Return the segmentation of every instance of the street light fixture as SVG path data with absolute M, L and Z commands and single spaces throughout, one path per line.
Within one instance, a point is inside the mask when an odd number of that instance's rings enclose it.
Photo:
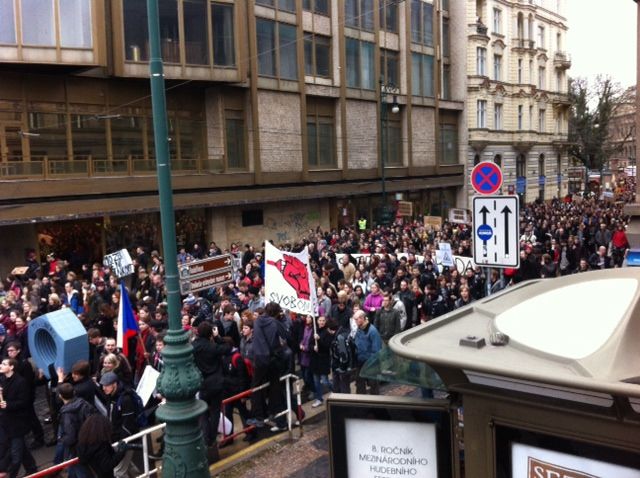
M 387 109 L 388 107 L 387 96 L 392 95 L 393 100 L 391 106 L 391 112 L 396 115 L 401 110 L 397 100 L 397 97 L 400 92 L 400 88 L 393 84 L 384 82 L 384 77 L 381 77 L 379 82 L 380 88 L 380 119 L 381 123 L 380 128 L 381 173 L 382 204 L 380 222 L 384 225 L 388 224 L 391 220 L 392 210 L 387 206 L 386 187 L 386 174 L 387 134 L 388 130 L 387 123 Z

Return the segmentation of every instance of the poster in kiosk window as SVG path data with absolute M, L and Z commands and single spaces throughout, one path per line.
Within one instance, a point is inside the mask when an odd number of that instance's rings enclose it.
M 309 264 L 309 254 L 307 248 L 298 253 L 281 251 L 268 242 L 265 242 L 265 302 L 277 302 L 282 308 L 297 313 L 315 316 L 317 300 L 315 283 Z

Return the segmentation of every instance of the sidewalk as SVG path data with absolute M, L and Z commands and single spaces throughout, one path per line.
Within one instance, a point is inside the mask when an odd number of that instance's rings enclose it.
M 307 417 L 302 422 L 302 437 L 300 428 L 296 427 L 292 431 L 293 439 L 289 440 L 289 432 L 284 432 L 257 442 L 249 447 L 228 455 L 210 467 L 211 476 L 218 478 L 326 478 L 329 474 L 329 446 L 325 407 L 311 408 L 311 401 L 302 405 Z M 385 395 L 400 396 L 420 396 L 420 390 L 408 385 L 382 385 L 381 393 Z

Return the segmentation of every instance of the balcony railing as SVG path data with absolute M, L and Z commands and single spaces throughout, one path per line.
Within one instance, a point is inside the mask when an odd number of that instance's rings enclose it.
M 29 161 L 12 158 L 8 161 L 0 162 L 0 180 L 43 179 L 141 176 L 152 175 L 156 173 L 156 159 L 137 159 L 132 157 L 121 159 L 113 159 L 86 157 L 82 159 L 73 159 L 50 157 L 45 156 Z M 223 172 L 225 163 L 224 158 L 215 158 L 211 159 L 171 159 L 172 173 L 180 175 L 201 174 Z
M 515 39 L 514 40 L 514 48 L 527 49 L 534 49 L 535 47 L 535 41 L 533 40 L 521 38 L 517 38 Z
M 570 54 L 565 52 L 557 51 L 554 56 L 554 66 L 559 69 L 570 69 L 572 62 Z

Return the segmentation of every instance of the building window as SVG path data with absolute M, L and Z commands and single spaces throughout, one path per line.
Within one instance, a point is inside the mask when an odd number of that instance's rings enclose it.
M 54 9 L 53 0 L 21 0 L 22 25 L 22 40 L 23 44 L 37 46 L 55 46 L 56 42 L 55 37 L 54 14 Z
M 449 19 L 446 17 L 442 17 L 442 52 L 443 56 L 448 57 L 450 54 L 450 42 L 449 23 Z
M 451 69 L 449 64 L 444 64 L 442 73 L 443 77 L 442 88 L 442 99 L 451 99 L 450 73 Z
M 214 64 L 218 66 L 235 66 L 234 29 L 234 18 L 233 5 L 213 3 L 211 7 L 212 17 Z
M 282 10 L 292 12 L 296 12 L 295 4 L 295 0 L 256 0 L 256 4 L 273 7 Z
M 386 104 L 381 106 L 387 108 L 385 125 L 384 123 L 383 126 L 386 130 L 382 134 L 386 134 L 385 147 L 386 151 L 385 164 L 388 166 L 402 166 L 403 162 L 402 157 L 402 131 L 401 112 L 397 113 L 392 113 L 390 104 Z
M 296 28 L 294 25 L 287 24 L 261 18 L 256 19 L 257 35 L 258 57 L 258 70 L 260 75 L 266 76 L 279 77 L 285 79 L 293 80 L 297 79 Z
M 345 0 L 345 26 L 370 31 L 374 31 L 374 23 L 373 0 Z
M 546 176 L 545 163 L 545 158 L 544 154 L 540 154 L 539 158 L 538 159 L 538 164 L 539 176 Z
M 207 3 L 196 0 L 165 0 L 159 3 L 159 15 L 162 58 L 168 63 L 181 63 L 180 51 L 182 42 L 184 43 L 185 63 L 189 65 L 210 65 L 210 50 L 213 49 L 213 60 L 215 66 L 235 66 L 234 6 L 232 4 L 212 2 L 210 6 L 212 37 L 208 35 Z M 125 1 L 123 5 L 125 49 L 125 60 L 135 62 L 148 61 L 150 55 L 148 40 L 147 13 L 145 2 Z M 179 26 L 182 21 L 182 30 Z
M 415 96 L 423 96 L 430 97 L 434 96 L 434 56 L 412 52 L 412 94 Z
M 533 85 L 534 83 L 534 65 L 533 60 L 529 60 L 529 84 Z
M 497 34 L 501 34 L 501 21 L 502 23 L 501 16 L 501 10 L 494 7 L 493 12 L 493 32 Z
M 502 130 L 503 128 L 503 105 L 501 104 L 495 104 L 494 109 L 494 129 L 497 130 Z
M 544 26 L 538 26 L 538 36 L 537 40 L 538 44 L 538 48 L 543 49 L 545 48 L 545 30 Z
M 501 76 L 502 66 L 502 56 L 500 55 L 494 55 L 494 80 L 496 81 L 500 81 L 502 80 Z
M 539 121 L 538 128 L 539 132 L 543 133 L 546 132 L 546 110 L 544 109 L 539 109 Z
M 453 124 L 440 124 L 440 131 L 441 136 L 440 141 L 440 162 L 447 165 L 458 164 L 458 144 L 457 125 Z
M 485 100 L 478 100 L 477 103 L 477 128 L 486 128 L 486 113 L 487 101 Z
M 336 167 L 335 142 L 335 106 L 334 101 L 326 98 L 314 97 L 307 96 L 307 140 L 308 164 L 310 168 L 316 168 L 323 169 Z
M 502 156 L 498 154 L 499 155 L 495 155 L 494 158 L 493 162 L 499 167 L 502 167 Z
M 411 36 L 412 42 L 429 46 L 433 46 L 433 5 L 429 3 L 426 3 L 421 0 L 411 0 Z
M 325 15 L 329 16 L 329 0 L 303 0 L 303 9 L 306 11 L 310 11 L 314 13 Z
M 381 69 L 380 69 L 384 84 L 399 85 L 398 70 L 399 72 L 399 56 L 397 51 L 382 49 L 380 51 Z
M 534 110 L 533 106 L 530 105 L 529 108 L 529 129 L 532 130 L 534 129 L 533 114 L 533 110 Z
M 263 225 L 264 221 L 263 220 L 263 209 L 256 209 L 254 210 L 243 210 L 241 214 L 242 214 L 242 227 L 258 226 Z
M 523 128 L 523 105 L 518 105 L 518 130 L 522 130 Z
M 79 48 L 92 48 L 92 33 L 91 2 L 88 0 L 59 0 L 60 36 L 60 43 L 62 47 Z
M 484 76 L 486 76 L 486 48 L 481 47 L 477 47 L 476 52 L 477 50 L 477 75 Z
M 479 164 L 480 162 L 480 156 L 479 154 L 475 154 L 473 160 L 473 165 L 475 166 Z
M 16 28 L 15 24 L 14 1 L 12 0 L 0 0 L 0 43 L 5 44 L 16 44 Z
M 526 177 L 526 157 L 524 154 L 520 154 L 517 156 L 516 163 L 516 176 L 519 177 Z
M 370 42 L 361 41 L 351 38 L 346 38 L 347 86 L 351 88 L 359 88 L 372 90 L 375 89 L 374 70 L 374 44 Z
M 542 66 L 538 68 L 538 88 L 541 89 L 545 89 L 546 87 L 546 80 L 545 82 L 546 76 L 546 68 Z
M 311 33 L 305 33 L 304 40 L 305 75 L 312 76 L 329 77 L 331 74 L 330 60 L 331 38 L 324 36 Z
M 522 59 L 518 59 L 517 74 L 517 80 L 518 84 L 524 83 L 523 82 L 523 61 Z
M 224 113 L 225 117 L 226 165 L 229 170 L 243 170 L 247 169 L 247 163 L 245 125 L 244 114 L 242 110 L 229 109 L 225 109 Z
M 380 10 L 379 13 L 380 29 L 390 32 L 397 33 L 398 31 L 398 0 L 379 0 L 379 6 Z
M 561 92 L 563 91 L 563 76 L 562 72 L 558 71 L 557 70 L 556 77 L 556 91 Z

